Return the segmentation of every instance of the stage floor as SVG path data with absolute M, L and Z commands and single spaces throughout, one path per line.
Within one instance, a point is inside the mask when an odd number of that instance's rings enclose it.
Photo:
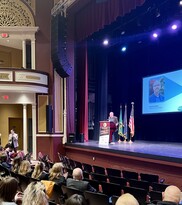
M 127 154 L 131 156 L 136 156 L 146 158 L 157 159 L 174 162 L 181 163 L 182 163 L 182 143 L 164 142 L 141 141 L 136 141 L 132 143 L 126 143 L 122 142 L 120 143 L 116 142 L 114 145 L 110 144 L 105 146 L 103 145 L 99 145 L 99 141 L 87 141 L 89 142 L 79 143 L 68 144 L 66 145 L 72 146 L 76 146 L 89 149 L 95 149 L 99 150 L 99 149 L 111 152 L 118 153 Z

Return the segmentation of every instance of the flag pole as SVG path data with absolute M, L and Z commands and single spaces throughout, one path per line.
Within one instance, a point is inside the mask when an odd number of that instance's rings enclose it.
M 121 143 L 122 142 L 120 138 L 121 137 L 123 137 L 123 126 L 122 113 L 122 105 L 120 105 L 120 110 L 119 123 L 118 132 L 119 138 L 118 143 Z
M 134 135 L 134 102 L 131 102 L 132 107 L 131 110 L 129 122 L 130 134 L 130 138 L 129 143 L 133 143 L 134 142 L 130 139 L 132 139 Z
M 125 108 L 124 117 L 124 126 L 123 124 L 124 128 L 124 134 L 123 132 L 124 141 L 122 142 L 126 143 L 127 142 L 128 134 L 128 130 L 127 126 L 128 128 L 127 119 L 127 104 L 125 104 Z

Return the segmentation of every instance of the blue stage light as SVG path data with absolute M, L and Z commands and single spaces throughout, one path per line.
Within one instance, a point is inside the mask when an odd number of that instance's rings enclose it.
M 126 48 L 125 46 L 121 48 L 121 51 L 124 52 L 128 49 Z

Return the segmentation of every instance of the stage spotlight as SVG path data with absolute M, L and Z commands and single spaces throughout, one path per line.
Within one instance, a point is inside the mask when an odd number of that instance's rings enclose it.
M 175 30 L 179 27 L 175 24 L 173 24 L 171 27 L 172 30 Z
M 125 52 L 127 50 L 126 46 L 123 46 L 121 49 L 122 52 Z
M 153 38 L 158 38 L 158 33 L 155 32 L 152 34 Z
M 103 41 L 103 45 L 106 46 L 109 44 L 109 40 L 108 39 L 104 39 Z
M 182 6 L 182 0 L 180 0 L 179 3 L 180 6 Z
M 175 21 L 171 24 L 170 25 L 168 29 L 170 33 L 176 33 L 174 32 L 178 31 L 181 26 L 181 22 L 178 20 Z

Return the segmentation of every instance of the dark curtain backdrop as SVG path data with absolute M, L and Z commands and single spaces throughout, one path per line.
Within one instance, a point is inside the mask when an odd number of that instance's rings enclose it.
M 99 122 L 102 121 L 107 120 L 108 118 L 108 94 L 108 64 L 107 49 L 101 48 L 97 48 L 99 49 L 96 49 L 93 55 L 97 56 L 96 57 L 95 59 L 96 59 L 94 67 L 96 74 L 95 94 L 95 114 L 94 133 L 94 139 L 97 140 L 99 139 L 99 131 L 100 127 Z
M 145 0 L 108 0 L 100 3 L 95 0 L 91 0 L 84 8 L 76 12 L 75 13 L 75 39 L 78 41 L 82 40 L 90 35 L 95 32 L 114 21 L 118 16 L 123 16 L 127 13 L 128 13 L 133 9 L 143 4 Z M 74 5 L 68 12 L 68 13 L 73 12 L 74 12 Z M 83 0 L 81 0 L 79 4 L 83 3 Z
M 77 45 L 76 52 L 77 53 L 76 58 L 77 79 L 77 129 L 78 139 L 83 132 L 84 135 L 84 140 L 87 141 L 88 141 L 88 71 L 87 52 L 87 43 L 85 40 Z
M 79 80 L 77 89 L 78 93 L 77 106 L 73 103 L 75 100 L 73 93 L 76 90 L 73 81 L 73 77 L 75 72 L 73 71 L 67 82 L 67 86 L 69 90 L 67 97 L 67 103 L 69 111 L 67 113 L 68 133 L 74 132 L 74 112 L 76 106 L 77 108 L 77 129 L 77 133 L 84 133 L 86 141 L 88 138 L 88 115 L 88 106 L 88 89 L 86 92 L 86 81 L 87 71 L 83 69 L 87 67 L 86 63 L 87 61 L 85 51 L 84 49 L 80 51 L 74 55 L 74 41 L 81 41 L 85 39 L 93 33 L 114 21 L 118 16 L 122 16 L 139 6 L 143 4 L 145 0 L 132 0 L 128 1 L 124 0 L 108 0 L 100 3 L 95 0 L 78 0 L 76 4 L 74 4 L 67 10 L 68 32 L 67 40 L 68 50 L 67 55 L 70 62 L 74 70 L 74 65 L 75 55 L 79 55 L 79 59 L 80 60 L 76 59 L 76 66 L 78 70 L 78 80 Z M 106 105 L 103 106 L 105 107 L 99 106 L 104 110 L 104 114 L 97 114 L 97 121 L 100 120 L 105 119 L 107 114 Z M 87 99 L 86 101 L 81 101 L 81 97 Z M 98 96 L 99 92 L 103 94 L 100 90 L 97 94 Z M 106 100 L 102 100 L 106 104 Z M 98 105 L 102 103 L 98 101 Z M 104 86 L 101 86 L 103 90 Z M 104 99 L 108 96 L 106 96 L 102 99 Z M 106 82 L 104 80 L 103 84 Z M 100 113 L 102 112 L 98 109 Z M 100 115 L 105 115 L 101 117 Z M 98 125 L 95 126 L 98 127 Z
M 182 48 L 181 31 L 178 35 L 174 34 L 166 34 L 166 38 L 164 36 L 155 42 L 149 40 L 148 45 L 145 45 L 142 49 L 141 45 L 137 47 L 137 41 L 136 43 L 136 47 L 130 50 L 128 44 L 128 50 L 125 54 L 121 52 L 119 46 L 114 48 L 110 50 L 108 67 L 109 71 L 109 82 L 116 82 L 114 83 L 109 83 L 109 92 L 112 97 L 112 105 L 116 112 L 119 111 L 119 106 L 120 102 L 123 106 L 126 102 L 128 106 L 128 119 L 130 113 L 131 105 L 131 101 L 135 102 L 135 121 L 136 133 L 134 139 L 137 140 L 147 140 L 172 142 L 182 142 L 181 131 L 182 113 L 154 114 L 142 115 L 142 78 L 148 76 L 174 71 L 182 68 Z M 119 113 L 116 114 L 119 116 Z

